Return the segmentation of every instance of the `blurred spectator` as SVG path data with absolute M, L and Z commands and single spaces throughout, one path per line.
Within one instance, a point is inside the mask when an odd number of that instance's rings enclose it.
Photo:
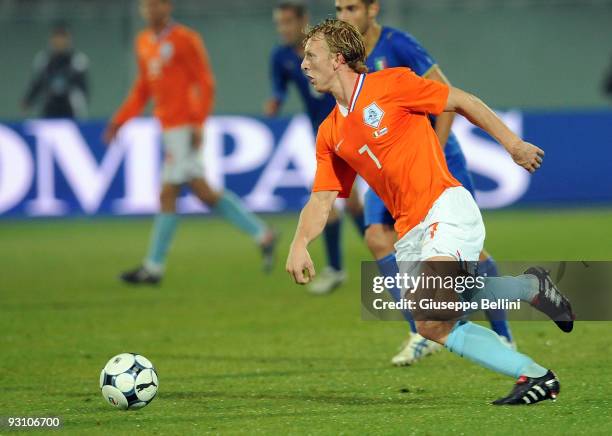
M 604 81 L 604 91 L 607 96 L 611 98 L 612 98 L 612 64 L 611 64 Z
M 34 59 L 33 66 L 33 75 L 22 104 L 24 111 L 28 111 L 38 100 L 41 104 L 41 116 L 47 118 L 70 118 L 83 117 L 87 116 L 88 90 L 87 76 L 89 62 L 87 56 L 73 48 L 71 35 L 65 23 L 58 23 L 51 31 L 48 49 L 37 54 Z

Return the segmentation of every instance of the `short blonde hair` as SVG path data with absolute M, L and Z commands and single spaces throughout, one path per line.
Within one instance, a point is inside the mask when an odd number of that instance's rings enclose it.
M 344 58 L 348 66 L 357 73 L 366 73 L 368 69 L 365 64 L 366 55 L 365 44 L 361 35 L 357 28 L 350 24 L 337 19 L 327 19 L 308 30 L 304 43 L 317 36 L 322 36 L 329 48 L 332 54 L 340 53 Z

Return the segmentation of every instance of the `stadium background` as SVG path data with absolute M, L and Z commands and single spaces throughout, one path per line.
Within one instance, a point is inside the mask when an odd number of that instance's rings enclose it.
M 611 52 L 608 23 L 612 22 L 612 2 L 608 0 L 441 0 L 426 1 L 405 0 L 386 0 L 382 6 L 381 23 L 410 30 L 437 59 L 454 83 L 466 89 L 475 91 L 494 108 L 589 108 L 606 106 L 606 100 L 601 91 L 602 76 L 610 65 Z M 60 18 L 68 21 L 73 31 L 77 47 L 89 55 L 91 66 L 92 96 L 91 118 L 105 118 L 115 109 L 131 82 L 135 67 L 132 52 L 132 40 L 142 23 L 135 2 L 120 0 L 1 0 L 0 5 L 0 44 L 2 56 L 11 60 L 11 68 L 3 68 L 0 93 L 3 97 L 0 119 L 18 119 L 20 100 L 27 81 L 34 53 L 43 47 L 51 24 Z M 215 112 L 223 114 L 260 114 L 261 104 L 269 90 L 267 62 L 271 46 L 277 41 L 269 9 L 276 3 L 271 0 L 181 0 L 176 3 L 176 18 L 200 31 L 204 37 L 218 81 L 218 96 Z M 314 21 L 333 14 L 328 0 L 307 1 Z M 294 113 L 301 108 L 295 97 L 286 109 Z
M 370 256 L 350 225 L 344 226 L 349 282 L 333 296 L 316 299 L 290 284 L 280 267 L 271 278 L 260 275 L 257 253 L 244 238 L 217 219 L 186 218 L 181 226 L 162 288 L 133 293 L 114 280 L 118 271 L 137 262 L 145 249 L 151 219 L 80 218 L 29 220 L 25 203 L 37 195 L 34 177 L 28 193 L 17 207 L 0 213 L 0 380 L 0 415 L 62 415 L 69 431 L 82 434 L 117 432 L 175 434 L 208 432 L 393 433 L 485 432 L 502 434 L 519 430 L 541 433 L 609 434 L 612 424 L 604 411 L 610 407 L 609 323 L 581 323 L 571 336 L 561 336 L 550 323 L 519 322 L 512 325 L 521 350 L 544 359 L 561 374 L 565 389 L 557 404 L 529 410 L 493 411 L 485 401 L 507 392 L 508 379 L 476 371 L 473 365 L 444 354 L 407 370 L 390 368 L 387 361 L 405 334 L 405 326 L 394 323 L 365 323 L 359 319 L 359 262 Z M 612 171 L 612 112 L 601 88 L 611 62 L 612 1 L 482 0 L 383 1 L 381 23 L 410 31 L 433 53 L 455 85 L 476 93 L 493 107 L 529 120 L 535 140 L 550 155 L 536 186 L 549 201 L 524 202 L 522 207 L 486 212 L 487 245 L 499 260 L 612 260 Z M 36 141 L 19 109 L 34 54 L 44 47 L 51 24 L 60 19 L 68 21 L 77 47 L 89 56 L 92 95 L 89 118 L 77 127 L 99 164 L 105 152 L 98 140 L 103 123 L 121 101 L 134 76 L 132 38 L 142 25 L 135 2 L 119 0 L 0 0 L 0 127 L 15 131 L 35 157 Z M 277 38 L 271 20 L 272 0 L 176 0 L 176 18 L 203 33 L 218 83 L 215 115 L 259 117 L 268 91 L 268 55 Z M 123 351 L 137 351 L 151 358 L 160 371 L 160 397 L 141 413 L 124 415 L 111 411 L 96 391 L 98 371 L 110 356 Z M 278 139 L 301 108 L 294 91 L 281 120 L 276 123 L 258 118 Z M 280 260 L 281 267 L 296 220 L 294 212 L 266 217 L 283 232 Z M 331 0 L 308 1 L 314 21 L 332 14 Z M 73 189 L 56 164 L 56 189 L 75 205 Z M 123 194 L 116 185 L 90 214 L 109 213 L 109 201 Z M 325 260 L 319 243 L 314 243 L 313 256 L 319 267 Z M 88 213 L 80 204 L 75 214 Z M 12 182 L 0 173 L 1 184 Z M 254 181 L 246 180 L 243 195 Z M 228 184 L 244 182 L 227 177 Z M 579 194 L 572 188 L 583 182 Z

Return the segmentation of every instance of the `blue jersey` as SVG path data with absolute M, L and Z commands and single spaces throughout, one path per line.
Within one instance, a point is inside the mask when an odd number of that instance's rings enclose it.
M 331 111 L 335 104 L 335 100 L 331 94 L 322 94 L 313 89 L 308 80 L 301 69 L 301 65 L 302 59 L 293 47 L 285 45 L 274 48 L 271 57 L 271 75 L 273 90 L 273 95 L 279 102 L 283 103 L 286 99 L 289 82 L 293 82 L 297 88 L 304 105 L 306 112 L 312 123 L 315 132 L 321 123 Z
M 424 76 L 437 63 L 412 35 L 389 27 L 382 26 L 381 34 L 374 48 L 365 61 L 369 71 L 378 71 L 386 68 L 401 67 L 408 67 L 420 76 Z M 461 152 L 460 146 L 456 138 L 451 132 L 444 150 L 447 157 L 455 155 Z M 436 119 L 432 116 L 432 123 Z

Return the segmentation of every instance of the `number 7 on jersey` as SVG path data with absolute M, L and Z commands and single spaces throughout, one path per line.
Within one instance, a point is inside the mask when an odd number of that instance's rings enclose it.
M 382 169 L 382 165 L 378 159 L 370 149 L 368 145 L 364 144 L 358 151 L 361 156 L 362 154 L 367 153 L 374 162 L 376 165 L 378 169 Z

